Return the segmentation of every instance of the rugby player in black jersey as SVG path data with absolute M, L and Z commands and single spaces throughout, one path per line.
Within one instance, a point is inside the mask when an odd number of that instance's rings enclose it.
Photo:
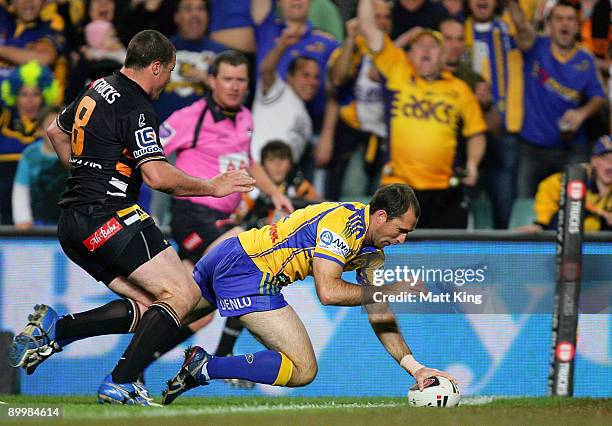
M 72 341 L 98 335 L 125 333 L 136 333 L 113 371 L 105 378 L 98 391 L 99 402 L 139 405 L 154 405 L 146 389 L 137 383 L 137 377 L 165 340 L 174 334 L 201 298 L 200 290 L 150 216 L 135 203 L 143 181 L 152 188 L 177 196 L 224 196 L 234 192 L 245 192 L 252 189 L 254 180 L 242 171 L 231 171 L 207 181 L 187 175 L 167 163 L 158 135 L 158 122 L 151 104 L 163 90 L 175 65 L 175 49 L 166 37 L 152 29 L 139 32 L 130 42 L 123 68 L 110 76 L 96 80 L 83 90 L 47 130 L 60 160 L 70 166 L 71 174 L 60 203 L 62 210 L 58 225 L 58 236 L 65 254 L 87 272 L 122 297 L 90 311 L 60 316 L 48 305 L 37 305 L 25 329 L 14 340 L 10 353 L 10 362 L 31 374 L 40 363 Z

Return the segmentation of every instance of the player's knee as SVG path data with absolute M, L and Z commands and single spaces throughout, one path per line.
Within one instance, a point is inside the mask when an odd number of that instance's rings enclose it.
M 170 283 L 165 287 L 162 295 L 160 295 L 159 299 L 173 299 L 172 305 L 178 310 L 186 314 L 195 308 L 201 297 L 201 291 L 195 282 L 191 279 L 178 283 Z
M 318 367 L 316 363 L 315 361 L 315 363 L 311 365 L 304 371 L 302 379 L 303 386 L 307 385 L 313 382 L 318 372 Z
M 298 364 L 294 363 L 293 370 L 291 377 L 287 385 L 293 387 L 298 387 L 305 386 L 313 382 L 318 372 L 318 366 L 316 360 L 309 360 L 309 361 L 297 363 Z
M 317 369 L 301 371 L 301 373 L 292 378 L 288 384 L 288 386 L 295 387 L 302 387 L 308 385 L 313 382 L 315 378 L 317 373 Z

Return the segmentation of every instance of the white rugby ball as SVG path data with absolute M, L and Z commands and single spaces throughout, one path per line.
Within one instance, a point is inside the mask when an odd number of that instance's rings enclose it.
M 408 392 L 408 400 L 410 405 L 418 407 L 453 407 L 459 404 L 461 397 L 458 387 L 448 379 L 440 376 L 435 376 L 425 379 L 424 384 L 425 388 L 421 391 L 416 383 Z

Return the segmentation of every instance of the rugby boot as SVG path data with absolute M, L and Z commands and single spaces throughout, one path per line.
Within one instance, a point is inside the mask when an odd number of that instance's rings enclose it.
M 114 382 L 111 375 L 109 374 L 98 388 L 98 402 L 102 404 L 108 403 L 113 404 L 151 406 L 160 406 L 160 404 L 154 403 L 152 398 L 150 397 L 146 388 L 136 382 L 119 384 Z
M 185 350 L 185 359 L 179 371 L 176 376 L 167 382 L 167 387 L 162 393 L 162 405 L 170 405 L 176 398 L 186 391 L 202 385 L 207 385 L 209 380 L 202 371 L 202 367 L 209 362 L 212 358 L 204 349 L 198 346 L 194 346 Z
M 55 342 L 55 328 L 59 317 L 55 311 L 49 306 L 42 304 L 38 304 L 34 306 L 34 312 L 28 316 L 28 323 L 21 333 L 14 337 L 13 342 L 8 353 L 9 364 L 14 367 L 23 367 L 27 374 L 32 374 L 38 365 L 51 356 L 54 353 L 62 350 Z

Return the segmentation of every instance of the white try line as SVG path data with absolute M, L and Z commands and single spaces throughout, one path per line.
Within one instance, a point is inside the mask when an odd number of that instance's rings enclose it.
M 103 413 L 97 412 L 87 412 L 65 413 L 65 418 L 70 419 L 103 418 L 125 418 L 137 416 L 154 417 L 194 416 L 220 414 L 245 414 L 271 412 L 318 410 L 361 409 L 395 408 L 404 407 L 409 407 L 408 402 L 370 403 L 345 403 L 332 401 L 328 403 L 306 403 L 284 404 L 242 405 L 216 407 L 212 406 L 181 406 L 151 407 L 147 410 L 140 410 L 136 413 L 124 410 L 113 410 L 113 406 Z M 462 399 L 461 405 L 480 405 L 489 403 L 498 397 L 467 397 Z

